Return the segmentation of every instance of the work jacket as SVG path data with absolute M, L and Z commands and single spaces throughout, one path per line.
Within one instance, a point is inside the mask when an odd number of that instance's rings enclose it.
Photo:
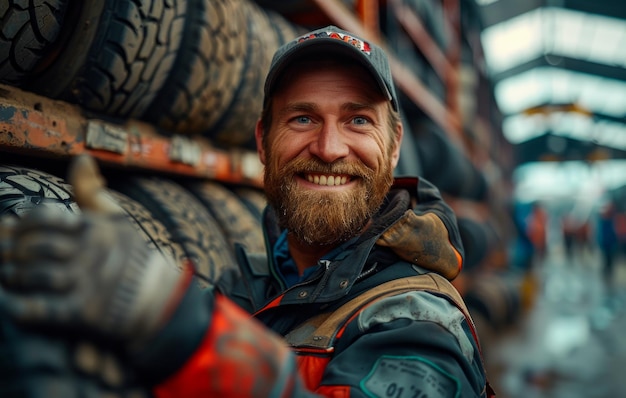
M 435 272 L 439 284 L 447 284 L 461 270 L 463 251 L 454 214 L 442 200 L 437 189 L 425 180 L 397 179 L 384 204 L 368 229 L 333 258 L 320 260 L 317 271 L 295 286 L 286 288 L 272 260 L 274 243 L 280 233 L 270 207 L 264 214 L 267 255 L 259 256 L 240 249 L 238 258 L 242 274 L 240 281 L 231 291 L 230 297 L 264 324 L 282 336 L 286 336 L 296 352 L 301 375 L 309 389 L 328 396 L 435 397 L 479 397 L 485 394 L 485 375 L 478 345 L 468 313 L 443 291 L 407 291 L 379 299 L 363 300 L 363 308 L 357 307 L 345 315 L 353 318 L 341 322 L 331 336 L 309 336 L 317 321 L 306 323 L 319 314 L 327 314 L 376 287 L 387 282 Z M 315 337 L 332 341 L 315 344 Z M 305 342 L 306 337 L 313 337 L 312 344 Z

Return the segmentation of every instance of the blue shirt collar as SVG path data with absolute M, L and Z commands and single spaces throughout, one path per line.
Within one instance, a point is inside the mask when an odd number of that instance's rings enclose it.
M 289 252 L 287 237 L 287 231 L 283 230 L 281 234 L 278 238 L 274 246 L 273 254 L 274 260 L 278 273 L 282 278 L 288 288 L 307 279 L 311 275 L 320 268 L 319 264 L 306 268 L 302 276 L 299 275 L 297 267 Z M 331 260 L 337 256 L 340 253 L 345 250 L 346 246 L 352 243 L 357 238 L 355 237 L 332 250 L 320 259 Z

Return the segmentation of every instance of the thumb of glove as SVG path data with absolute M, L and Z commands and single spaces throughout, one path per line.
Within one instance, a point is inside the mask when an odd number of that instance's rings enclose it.
M 86 154 L 75 157 L 69 167 L 67 180 L 74 187 L 74 199 L 82 210 L 112 215 L 125 213 L 119 204 L 106 192 L 105 186 L 106 186 L 104 177 L 100 173 L 99 168 L 94 158 Z

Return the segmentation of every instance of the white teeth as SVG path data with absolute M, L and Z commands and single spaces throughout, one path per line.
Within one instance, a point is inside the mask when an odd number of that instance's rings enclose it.
M 313 176 L 309 174 L 305 176 L 308 181 L 315 184 L 326 186 L 336 186 L 343 185 L 347 183 L 347 176 L 330 176 L 320 175 L 322 176 L 315 175 Z

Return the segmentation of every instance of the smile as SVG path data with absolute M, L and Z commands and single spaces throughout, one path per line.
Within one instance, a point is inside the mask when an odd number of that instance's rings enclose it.
M 306 174 L 305 177 L 308 182 L 323 186 L 335 186 L 344 185 L 350 181 L 349 177 L 344 175 L 324 175 L 310 174 Z

